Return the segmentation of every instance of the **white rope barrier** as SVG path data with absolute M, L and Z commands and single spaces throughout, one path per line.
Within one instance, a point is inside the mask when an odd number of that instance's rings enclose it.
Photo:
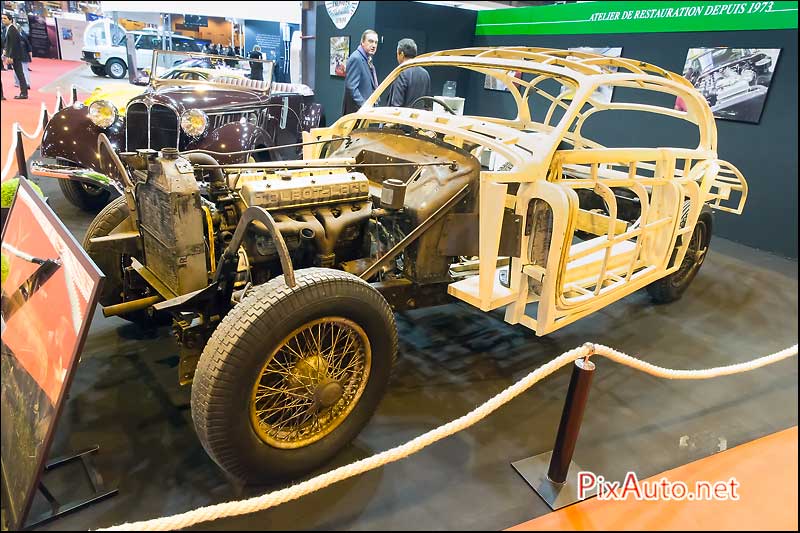
M 45 112 L 49 112 L 45 103 L 43 101 L 41 104 L 37 127 L 33 135 L 24 130 L 19 122 L 12 123 L 12 143 L 9 151 L 7 155 L 6 161 L 0 173 L 0 182 L 5 182 L 11 170 L 12 164 L 16 163 L 17 132 L 19 132 L 30 140 L 34 140 L 38 139 L 42 132 L 44 126 L 43 121 Z M 57 88 L 56 95 L 56 110 L 59 101 L 62 97 L 60 88 Z M 55 112 L 49 114 L 52 116 Z M 22 163 L 27 165 L 27 162 Z
M 33 140 L 37 139 L 41 135 L 43 128 L 43 121 L 45 112 L 47 112 L 47 108 L 43 101 L 40 107 L 40 113 L 38 119 L 38 123 L 37 128 L 34 133 L 30 134 L 25 131 L 22 126 L 19 122 L 14 122 L 15 130 L 15 135 L 17 131 L 22 133 L 26 138 Z
M 469 413 L 444 425 L 430 431 L 404 444 L 331 471 L 290 487 L 241 501 L 228 502 L 209 506 L 172 516 L 151 520 L 128 523 L 97 531 L 151 531 L 181 529 L 203 522 L 261 511 L 301 497 L 336 483 L 409 456 L 438 441 L 473 425 L 546 377 L 577 359 L 599 354 L 614 361 L 657 377 L 668 379 L 708 379 L 746 372 L 781 361 L 798 353 L 797 345 L 766 356 L 742 363 L 702 370 L 672 370 L 656 366 L 605 346 L 588 343 L 566 352 L 540 367 Z

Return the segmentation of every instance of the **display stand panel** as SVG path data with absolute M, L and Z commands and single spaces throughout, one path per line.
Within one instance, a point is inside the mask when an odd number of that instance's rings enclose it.
M 26 179 L 22 179 L 2 233 L 2 296 L 0 300 L 2 311 L 2 392 L 0 399 L 2 414 L 2 461 L 3 503 L 11 530 L 22 528 L 40 479 L 61 410 L 90 324 L 103 276 L 78 243 L 53 212 L 33 190 Z

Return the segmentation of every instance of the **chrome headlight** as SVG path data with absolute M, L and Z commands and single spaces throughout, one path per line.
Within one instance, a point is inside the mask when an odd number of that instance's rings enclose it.
M 181 129 L 188 135 L 194 137 L 198 137 L 204 133 L 208 125 L 208 120 L 207 116 L 203 111 L 196 109 L 192 109 L 184 112 L 181 116 Z
M 117 110 L 113 104 L 106 100 L 98 100 L 89 105 L 89 119 L 97 126 L 101 128 L 106 128 L 112 125 L 117 120 L 118 114 Z

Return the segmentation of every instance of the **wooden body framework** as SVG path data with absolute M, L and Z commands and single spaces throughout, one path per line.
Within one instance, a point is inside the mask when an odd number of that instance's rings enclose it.
M 714 209 L 740 214 L 747 199 L 747 184 L 741 173 L 730 163 L 717 159 L 715 122 L 707 102 L 684 77 L 640 61 L 565 50 L 511 47 L 451 50 L 422 55 L 399 66 L 383 82 L 358 112 L 343 117 L 330 127 L 315 129 L 303 136 L 308 141 L 338 138 L 365 124 L 401 124 L 440 134 L 445 142 L 471 149 L 476 157 L 481 150 L 490 150 L 508 162 L 502 169 L 480 171 L 479 275 L 453 282 L 448 288 L 449 294 L 485 311 L 506 306 L 505 321 L 531 328 L 542 336 L 585 316 L 679 269 L 704 203 Z M 451 115 L 416 109 L 373 107 L 401 71 L 416 65 L 460 67 L 495 77 L 507 85 L 519 111 L 515 120 Z M 582 127 L 589 116 L 606 110 L 628 110 L 660 114 L 687 121 L 697 127 L 699 142 L 697 148 L 607 148 L 584 136 Z M 640 103 L 602 103 L 593 97 L 594 90 L 603 85 L 647 90 L 682 98 L 687 111 Z M 506 207 L 522 217 L 521 256 L 510 258 L 509 283 L 502 283 L 498 263 L 502 220 Z M 620 220 L 616 192 L 623 189 L 639 203 L 640 215 L 634 222 Z M 586 189 L 604 200 L 607 214 L 581 208 L 577 194 Z M 527 98 L 535 93 L 551 102 L 543 121 L 533 121 Z M 557 95 L 541 89 L 544 80 L 556 80 L 564 89 Z M 305 146 L 305 158 L 320 158 L 322 144 Z M 537 208 L 546 212 L 535 220 L 550 220 L 545 232 L 531 218 Z M 597 236 L 580 243 L 574 238 L 577 229 Z M 517 184 L 515 194 L 509 194 L 509 185 Z

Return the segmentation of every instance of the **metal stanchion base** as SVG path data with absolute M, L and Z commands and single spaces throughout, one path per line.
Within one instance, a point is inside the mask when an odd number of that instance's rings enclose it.
M 550 451 L 511 463 L 513 467 L 549 506 L 553 511 L 573 504 L 583 500 L 578 497 L 578 474 L 582 469 L 573 460 L 570 464 L 566 481 L 562 484 L 554 483 L 547 478 L 552 452 Z M 586 492 L 585 499 L 595 496 L 596 488 Z

